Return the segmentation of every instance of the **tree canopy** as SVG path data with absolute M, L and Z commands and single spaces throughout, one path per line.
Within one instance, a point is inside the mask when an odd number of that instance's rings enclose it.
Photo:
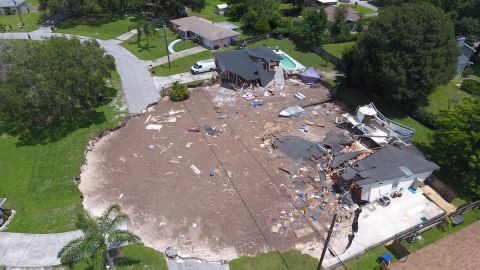
M 331 28 L 331 34 L 336 38 L 334 39 L 338 42 L 345 42 L 351 39 L 351 28 L 347 23 L 347 12 L 348 6 L 344 5 L 341 5 L 335 9 L 334 16 L 334 21 L 335 21 L 332 27 Z
M 261 33 L 270 31 L 277 24 L 281 17 L 280 14 L 280 2 L 277 0 L 264 0 L 260 1 L 254 0 L 248 0 L 244 1 L 240 0 L 227 0 L 229 7 L 227 15 L 233 19 L 237 20 L 241 20 L 247 28 L 254 30 Z
M 433 141 L 432 146 L 435 150 L 432 155 L 437 163 L 448 170 L 454 176 L 455 181 L 459 181 L 476 194 L 480 196 L 480 98 L 476 97 L 467 100 L 447 111 L 440 112 L 437 121 L 437 128 L 433 133 L 432 137 Z
M 114 68 L 113 56 L 107 55 L 97 42 L 93 40 L 83 42 L 79 40 L 56 37 L 39 41 L 26 41 L 9 43 L 0 54 L 0 60 L 2 64 L 3 80 L 0 86 L 0 115 L 3 120 L 35 124 L 47 124 L 71 116 L 77 112 L 88 112 L 100 104 L 101 97 L 107 95 L 108 90 L 105 84 L 105 78 L 109 77 L 111 72 Z
M 459 51 L 455 38 L 452 24 L 445 12 L 427 3 L 414 3 L 385 8 L 377 18 L 372 20 L 367 31 L 361 34 L 352 49 L 344 55 L 344 60 L 347 66 L 347 75 L 348 83 L 356 87 L 367 89 L 376 95 L 407 109 L 411 109 L 420 104 L 425 103 L 428 95 L 437 85 L 448 82 L 453 76 Z
M 305 9 L 303 13 L 303 21 L 302 21 L 296 25 L 296 34 L 298 41 L 308 46 L 318 46 L 328 38 L 327 27 L 328 29 L 327 15 L 323 9 L 317 11 L 310 9 Z

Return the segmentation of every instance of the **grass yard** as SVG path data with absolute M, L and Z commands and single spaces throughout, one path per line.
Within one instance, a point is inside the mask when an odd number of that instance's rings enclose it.
M 164 270 L 168 270 L 166 261 L 163 255 L 155 250 L 144 246 L 143 244 L 131 244 L 122 248 L 122 257 L 115 260 L 116 269 L 121 270 L 138 270 L 149 269 Z M 75 265 L 73 270 L 87 270 L 91 269 L 87 262 L 82 262 Z
M 105 40 L 112 39 L 125 33 L 129 31 L 129 27 L 134 24 L 134 17 L 116 18 L 107 16 L 107 17 L 91 19 L 92 20 L 67 20 L 60 22 L 56 24 L 56 32 L 77 35 L 96 38 Z
M 366 252 L 358 257 L 347 262 L 346 265 L 350 270 L 377 270 L 379 265 L 379 259 L 381 255 L 385 252 L 387 252 L 391 255 L 392 255 L 392 262 L 396 261 L 396 260 L 395 256 L 394 256 L 382 245 Z M 339 268 L 342 269 L 344 268 Z
M 428 98 L 429 104 L 426 108 L 427 111 L 434 113 L 436 113 L 441 110 L 447 110 L 449 106 L 449 100 L 453 99 L 457 99 L 459 101 L 467 97 L 470 97 L 471 95 L 461 90 L 457 84 L 460 85 L 464 79 L 462 76 L 455 78 L 445 85 L 440 85 L 430 94 Z
M 73 181 L 84 161 L 84 151 L 89 140 L 102 131 L 117 125 L 123 120 L 126 115 L 115 108 L 124 103 L 114 99 L 115 106 L 107 105 L 100 107 L 95 111 L 74 124 L 64 127 L 68 135 L 49 141 L 44 141 L 34 144 L 24 144 L 19 138 L 7 135 L 0 130 L 0 151 L 1 191 L 2 197 L 7 197 L 6 207 L 15 209 L 18 213 L 9 226 L 8 232 L 43 233 L 63 232 L 75 229 L 75 223 L 78 211 L 82 209 L 80 198 L 80 193 Z M 120 79 L 116 71 L 112 77 L 111 88 L 120 89 Z M 45 132 L 55 133 L 57 131 L 49 129 Z M 40 136 L 35 133 L 31 137 Z
M 25 25 L 24 26 L 23 28 L 20 28 L 19 25 L 21 22 L 18 16 L 19 15 L 1 15 L 0 18 L 0 24 L 2 24 L 6 25 L 7 29 L 7 31 L 11 32 L 30 32 L 35 30 L 39 27 L 38 22 L 39 17 L 41 16 L 41 12 L 37 12 L 33 13 L 26 13 L 21 15 Z M 10 31 L 8 29 L 10 24 L 12 26 L 12 30 Z
M 355 7 L 355 4 L 346 4 L 346 5 L 355 10 L 360 14 L 362 14 L 364 15 L 377 13 L 378 12 L 374 10 L 367 7 L 361 6 L 362 5 L 357 5 L 357 7 Z
M 168 67 L 168 63 L 163 64 L 155 67 L 155 74 L 159 76 L 168 76 L 180 73 L 189 72 L 192 65 L 194 65 L 197 61 L 210 59 L 214 57 L 212 50 L 208 50 L 202 52 L 171 61 L 171 68 Z
M 165 36 L 163 30 L 160 30 L 157 35 L 149 37 L 149 42 L 148 46 L 146 40 L 143 35 L 140 43 L 137 43 L 137 35 L 135 35 L 126 41 L 120 44 L 125 48 L 131 52 L 136 56 L 141 59 L 146 60 L 153 60 L 167 55 L 167 49 L 165 45 Z M 196 44 L 190 41 L 181 41 L 174 46 L 175 51 L 180 51 L 197 46 Z M 168 44 L 177 39 L 177 35 L 170 30 L 166 31 L 167 41 Z
M 335 65 L 329 62 L 316 53 L 307 49 L 299 47 L 299 46 L 289 39 L 277 39 L 271 38 L 252 43 L 247 46 L 250 47 L 257 47 L 265 45 L 273 49 L 275 49 L 277 45 L 281 51 L 283 51 L 302 64 L 307 67 L 315 67 L 317 70 L 330 72 L 335 70 Z
M 206 0 L 205 3 L 205 7 L 199 12 L 195 12 L 191 11 L 190 10 L 189 15 L 202 17 L 208 20 L 215 22 L 228 21 L 236 24 L 240 26 L 241 26 L 239 22 L 234 21 L 225 16 L 216 14 L 215 12 L 216 10 L 216 6 L 219 4 L 226 3 L 226 1 L 218 0 Z
M 322 45 L 322 48 L 331 54 L 341 59 L 346 51 L 348 49 L 354 45 L 356 43 L 354 42 L 348 42 L 344 43 L 326 44 Z
M 447 232 L 443 232 L 436 228 L 427 231 L 421 234 L 422 240 L 417 240 L 411 244 L 405 241 L 401 242 L 411 253 L 422 248 L 442 238 L 452 234 L 479 220 L 480 220 L 480 210 L 477 209 L 467 212 L 462 215 L 465 221 L 461 224 L 450 228 Z
M 285 252 L 281 252 L 281 258 L 277 252 L 273 252 L 263 253 L 253 257 L 243 256 L 234 260 L 230 261 L 229 264 L 231 270 L 254 270 L 258 269 L 267 270 L 313 270 L 317 268 L 318 260 L 308 255 L 302 254 L 297 251 L 292 250 Z

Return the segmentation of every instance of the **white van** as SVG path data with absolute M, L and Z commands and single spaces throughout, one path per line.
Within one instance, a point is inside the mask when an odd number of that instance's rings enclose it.
M 193 74 L 197 74 L 206 72 L 213 71 L 217 68 L 216 67 L 214 59 L 207 59 L 209 60 L 204 60 L 196 62 L 191 68 L 192 75 Z

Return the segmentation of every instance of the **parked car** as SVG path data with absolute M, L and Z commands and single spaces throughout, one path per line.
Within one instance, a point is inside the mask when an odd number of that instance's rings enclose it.
M 379 204 L 385 207 L 389 205 L 391 201 L 389 200 L 391 199 L 386 196 L 383 196 L 378 199 Z
M 214 71 L 216 68 L 216 63 L 215 65 L 214 59 L 207 59 L 209 60 L 204 60 L 196 62 L 191 68 L 192 75 L 193 74 L 197 74 L 201 73 Z

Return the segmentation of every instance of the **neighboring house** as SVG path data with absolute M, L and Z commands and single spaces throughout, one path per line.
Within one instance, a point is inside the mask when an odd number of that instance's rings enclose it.
M 209 49 L 216 49 L 229 46 L 237 40 L 240 34 L 240 33 L 230 29 L 221 26 L 203 18 L 194 16 L 191 16 L 178 19 L 172 20 L 173 30 L 180 34 L 181 39 L 190 39 L 196 41 Z
M 339 2 L 336 0 L 318 0 L 316 1 L 318 5 L 326 7 L 327 6 L 335 5 Z
M 228 4 L 224 3 L 216 5 L 216 13 L 219 15 L 224 15 L 228 8 Z
M 470 61 L 471 55 L 472 57 L 475 53 L 475 48 L 472 47 L 465 43 L 466 38 L 464 37 L 458 37 L 457 40 L 458 45 L 460 49 L 460 55 L 458 58 L 456 75 L 459 76 L 463 75 L 464 70 L 470 65 L 474 63 Z
M 346 20 L 348 24 L 352 25 L 352 29 L 356 23 L 360 18 L 360 17 L 357 11 L 352 8 L 349 7 L 346 9 L 347 13 Z M 335 10 L 339 7 L 335 5 L 331 5 L 324 8 L 324 10 L 327 15 L 327 19 L 330 25 L 335 23 Z
M 16 4 L 17 7 L 15 9 L 15 4 L 13 0 L 0 0 L 0 15 L 7 15 L 16 14 L 18 10 L 21 13 L 27 12 L 28 6 L 26 0 L 15 0 Z
M 248 48 L 227 52 L 223 52 L 215 53 L 215 60 L 217 68 L 217 71 L 224 80 L 232 81 L 238 84 L 242 83 L 257 84 L 261 86 L 266 86 L 269 82 L 273 80 L 275 72 L 274 68 L 278 66 L 281 59 L 281 57 L 266 46 L 263 46 L 259 48 Z
M 352 194 L 354 198 L 372 202 L 385 195 L 389 195 L 393 192 L 408 189 L 412 184 L 416 185 L 420 184 L 436 170 L 440 168 L 436 164 L 425 159 L 423 157 L 405 149 L 388 145 L 376 152 L 352 164 L 347 165 L 345 171 L 340 177 L 341 181 L 345 184 L 353 184 Z

